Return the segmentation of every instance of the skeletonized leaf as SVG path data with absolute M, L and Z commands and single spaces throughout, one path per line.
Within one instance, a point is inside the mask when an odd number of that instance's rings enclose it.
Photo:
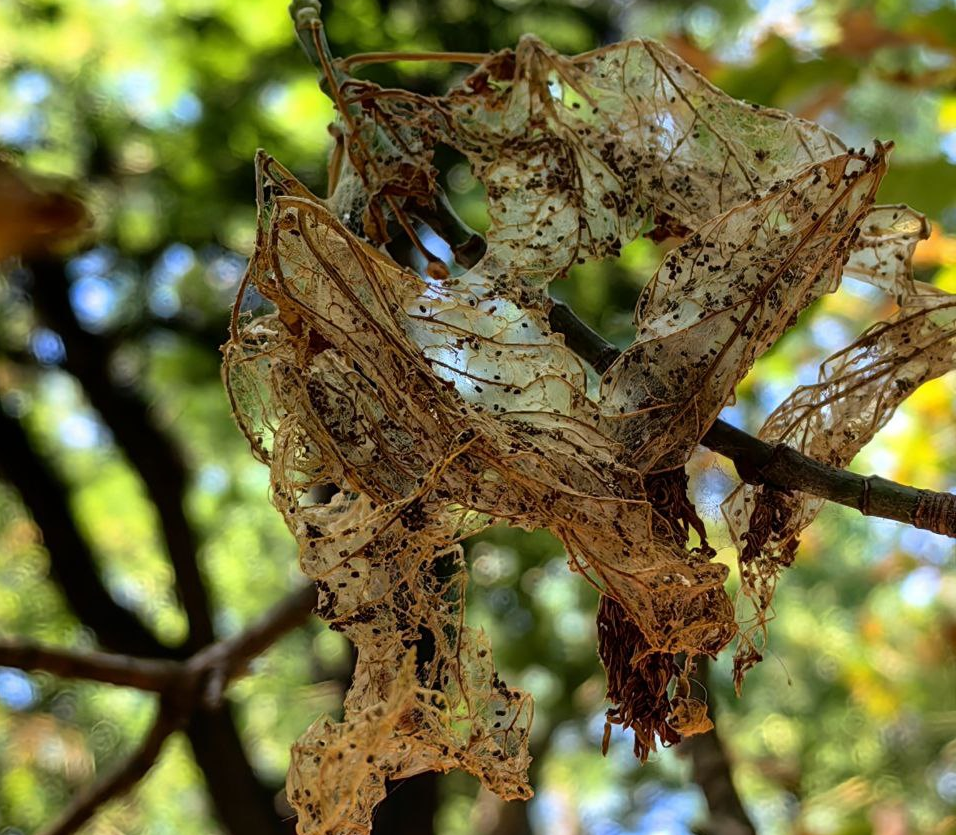
M 454 122 L 456 146 L 467 154 L 487 191 L 492 227 L 486 237 L 497 264 L 550 279 L 580 259 L 613 256 L 652 219 L 660 235 L 686 233 L 711 217 L 748 200 L 774 183 L 844 150 L 838 139 L 819 127 L 786 114 L 737 101 L 718 91 L 691 67 L 654 41 L 634 40 L 571 58 L 563 57 L 532 36 L 523 36 L 516 50 L 496 54 L 446 97 Z
M 840 461 L 876 431 L 904 391 L 952 363 L 949 302 L 910 283 L 912 245 L 925 231 L 919 216 L 904 207 L 872 207 L 886 164 L 886 146 L 854 153 L 816 124 L 732 100 L 657 43 L 637 40 L 567 59 L 531 37 L 489 58 L 445 96 L 422 96 L 349 78 L 328 54 L 313 2 L 293 4 L 307 51 L 322 63 L 340 114 L 341 153 L 332 163 L 332 197 L 320 201 L 267 155 L 258 156 L 259 233 L 225 350 L 224 376 L 238 423 L 271 473 L 273 499 L 299 543 L 301 568 L 318 586 L 320 615 L 355 643 L 359 656 L 342 723 L 317 722 L 295 748 L 288 788 L 304 834 L 367 833 L 386 781 L 428 770 L 466 769 L 503 798 L 527 797 L 529 698 L 498 679 L 485 638 L 464 625 L 462 540 L 496 520 L 529 529 L 548 528 L 564 543 L 571 567 L 601 591 L 598 650 L 608 672 L 609 720 L 633 729 L 637 756 L 708 728 L 705 708 L 685 687 L 694 656 L 717 654 L 738 632 L 725 578 L 687 494 L 683 463 L 753 363 L 816 297 L 834 289 L 845 272 L 907 298 L 898 317 L 834 358 L 816 390 L 797 395 L 766 432 L 803 443 L 809 454 Z M 547 284 L 579 261 L 610 256 L 642 232 L 679 240 L 637 305 L 635 342 L 589 393 L 587 369 L 549 328 Z M 770 513 L 773 534 L 798 530 L 807 512 L 794 498 L 746 494 L 731 520 L 741 538 L 745 588 L 766 612 L 778 563 L 771 533 L 759 541 L 752 527 Z M 442 195 L 433 153 L 440 143 L 464 153 L 488 194 L 491 223 L 483 256 Z M 422 273 L 400 266 L 383 247 L 400 235 L 425 258 Z M 442 264 L 428 248 L 428 230 L 444 236 L 460 263 Z M 338 491 L 330 502 L 316 501 L 319 487 Z M 835 437 L 834 424 L 854 437 Z
M 638 302 L 636 313 L 637 338 L 603 377 L 602 408 L 623 414 L 621 436 L 632 460 L 643 470 L 681 465 L 732 395 L 735 388 L 754 362 L 793 322 L 799 312 L 817 297 L 836 288 L 848 250 L 886 169 L 885 153 L 879 146 L 873 157 L 846 154 L 808 168 L 794 178 L 774 186 L 766 194 L 708 221 L 668 256 Z
M 389 698 L 396 670 L 394 659 L 430 635 L 432 659 L 420 672 L 421 685 L 441 695 L 451 731 L 434 744 L 462 754 L 455 764 L 473 771 L 504 797 L 526 792 L 516 780 L 527 735 L 525 696 L 501 685 L 471 633 L 461 625 L 461 592 L 450 592 L 461 569 L 456 542 L 494 516 L 528 528 L 547 527 L 563 540 L 576 566 L 641 624 L 643 653 L 657 657 L 699 652 L 716 653 L 734 634 L 731 607 L 722 586 L 727 569 L 655 535 L 656 515 L 644 498 L 640 472 L 621 464 L 624 450 L 607 434 L 608 419 L 587 396 L 584 374 L 560 341 L 540 331 L 516 304 L 490 295 L 476 271 L 437 283 L 404 270 L 353 235 L 274 164 L 261 158 L 263 232 L 247 278 L 277 312 L 237 322 L 237 338 L 227 354 L 227 382 L 242 382 L 232 393 L 243 424 L 263 424 L 259 389 L 243 381 L 251 373 L 270 391 L 272 439 L 258 448 L 271 463 L 274 499 L 300 543 L 303 569 L 320 588 L 319 612 L 357 643 L 360 660 L 347 702 L 348 716 Z M 328 480 L 345 491 L 328 506 L 303 502 L 309 488 Z M 666 690 L 654 714 L 662 723 L 669 713 Z M 503 766 L 472 765 L 507 751 Z M 507 736 L 499 740 L 501 716 L 510 716 Z M 481 739 L 492 745 L 480 757 L 474 752 Z M 245 415 L 244 393 L 256 392 Z M 447 758 L 430 767 L 451 767 Z
M 787 443 L 815 459 L 840 468 L 845 467 L 891 418 L 899 404 L 922 384 L 956 368 L 956 296 L 897 273 L 889 286 L 898 291 L 909 290 L 897 312 L 888 320 L 872 326 L 851 345 L 828 358 L 821 367 L 817 384 L 799 387 L 769 417 L 759 433 L 762 440 Z M 811 523 L 823 504 L 819 500 L 762 486 L 740 485 L 725 501 L 723 511 L 739 549 L 744 593 L 753 600 L 758 617 L 752 633 L 762 633 L 780 569 L 792 563 L 802 530 Z M 753 645 L 754 635 L 744 635 L 735 666 L 738 683 L 744 672 L 759 659 L 759 650 Z

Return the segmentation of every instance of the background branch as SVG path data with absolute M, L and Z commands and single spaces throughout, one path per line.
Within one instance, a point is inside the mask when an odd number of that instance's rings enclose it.
M 156 509 L 178 592 L 190 626 L 186 645 L 170 654 L 180 658 L 197 652 L 214 641 L 211 610 L 198 558 L 198 538 L 185 514 L 184 503 L 188 477 L 185 461 L 175 441 L 159 426 L 149 404 L 133 389 L 115 384 L 110 370 L 117 339 L 88 332 L 78 322 L 71 304 L 64 261 L 56 257 L 36 257 L 27 263 L 36 284 L 32 295 L 38 314 L 60 336 L 67 356 L 62 366 L 80 382 L 91 402 L 109 428 L 117 444 L 139 476 Z M 184 727 L 222 825 L 234 835 L 280 835 L 290 830 L 275 812 L 271 790 L 260 782 L 248 759 L 228 705 L 217 702 L 216 707 L 204 706 L 193 713 Z M 123 630 L 96 631 L 105 645 L 139 655 L 157 655 L 145 645 L 143 653 L 126 647 Z M 58 514 L 45 514 L 43 523 L 35 516 L 48 540 L 70 512 L 65 500 Z M 96 618 L 86 600 L 75 594 L 68 599 L 85 607 L 84 622 L 93 625 L 86 617 Z M 142 627 L 139 636 L 155 648 L 163 647 Z M 97 578 L 97 568 L 91 563 L 84 570 L 88 578 Z M 58 562 L 67 565 L 74 553 L 65 549 Z M 89 587 L 100 585 L 100 580 L 85 580 Z
M 116 602 L 102 583 L 92 550 L 76 525 L 70 508 L 66 487 L 43 458 L 37 453 L 20 422 L 0 408 L 0 435 L 5 440 L 0 445 L 0 475 L 17 490 L 43 536 L 43 541 L 49 555 L 51 572 L 71 608 L 82 622 L 95 632 L 100 643 L 111 651 L 132 655 L 159 658 L 183 658 L 183 652 L 159 642 L 136 615 Z
M 165 647 L 136 616 L 113 599 L 103 583 L 92 550 L 79 531 L 70 508 L 68 489 L 36 451 L 20 422 L 0 409 L 0 474 L 16 488 L 43 535 L 53 576 L 73 611 L 106 649 L 131 656 L 156 659 L 183 659 L 204 647 L 196 644 L 192 630 L 187 647 Z M 47 321 L 60 323 L 68 335 L 57 327 L 68 353 L 67 371 L 74 372 L 89 394 L 88 382 L 98 393 L 93 406 L 107 404 L 101 412 L 122 447 L 124 438 L 135 437 L 136 455 L 127 454 L 154 496 L 159 492 L 168 517 L 176 517 L 173 527 L 188 525 L 183 512 L 181 491 L 185 486 L 185 473 L 179 453 L 165 455 L 172 443 L 166 438 L 152 450 L 144 449 L 159 431 L 143 427 L 149 410 L 137 396 L 117 390 L 109 375 L 109 359 L 112 348 L 107 339 L 83 332 L 70 309 L 62 310 Z M 187 717 L 184 728 L 220 820 L 226 830 L 235 835 L 285 835 L 294 826 L 280 820 L 272 801 L 273 792 L 258 779 L 249 761 L 227 703 L 211 708 L 202 706 Z M 46 276 L 45 294 L 47 311 L 69 303 L 62 266 L 47 263 L 40 275 Z M 195 563 L 195 536 L 191 531 L 168 540 L 171 553 Z M 157 472 L 159 481 L 150 481 L 138 465 L 146 461 L 145 472 Z M 198 569 L 186 569 L 189 584 L 198 582 Z M 189 598 L 206 604 L 204 593 Z M 171 467 L 167 474 L 160 473 L 165 462 Z M 201 620 L 212 622 L 207 613 Z M 70 350 L 75 361 L 70 365 Z
M 161 705 L 155 722 L 142 745 L 136 753 L 107 777 L 76 798 L 61 817 L 50 826 L 41 831 L 41 835 L 67 835 L 74 832 L 92 817 L 102 804 L 127 792 L 144 776 L 156 760 L 167 737 L 178 729 L 180 720 L 173 712 L 169 712 Z
M 277 604 L 259 621 L 231 638 L 220 641 L 200 651 L 186 663 L 190 669 L 212 671 L 204 697 L 208 707 L 220 704 L 225 686 L 235 677 L 241 674 L 250 660 L 269 648 L 282 636 L 307 622 L 314 611 L 317 594 L 313 586 L 307 585 L 289 595 Z
M 17 668 L 28 671 L 42 671 L 63 678 L 81 678 L 99 682 L 157 692 L 167 689 L 181 667 L 178 662 L 139 658 L 133 656 L 99 652 L 80 652 L 47 648 L 31 642 L 7 642 L 0 642 L 0 666 Z
M 700 787 L 705 797 L 709 812 L 709 819 L 704 831 L 705 835 L 756 835 L 756 830 L 745 809 L 735 787 L 732 777 L 732 768 L 725 746 L 716 726 L 717 714 L 715 700 L 710 694 L 710 661 L 705 655 L 697 659 L 697 669 L 694 675 L 695 687 L 702 691 L 700 696 L 708 701 L 708 712 L 715 725 L 709 732 L 688 737 L 679 747 L 680 753 L 691 758 L 692 778 Z
M 29 641 L 0 641 L 0 665 L 31 671 L 40 670 L 60 677 L 84 679 L 156 692 L 182 690 L 185 682 L 211 677 L 220 680 L 219 696 L 230 681 L 243 673 L 249 661 L 269 648 L 284 635 L 305 623 L 314 610 L 316 593 L 312 586 L 305 586 L 288 595 L 253 625 L 231 637 L 208 646 L 183 662 L 143 658 L 118 653 L 88 652 L 49 648 Z
M 113 774 L 78 797 L 63 816 L 46 831 L 46 835 L 67 835 L 93 815 L 98 806 L 127 790 L 144 775 L 158 755 L 164 739 L 175 730 L 185 728 L 202 767 L 199 751 L 216 752 L 223 764 L 207 773 L 207 780 L 216 780 L 215 792 L 253 791 L 256 798 L 267 791 L 244 766 L 245 758 L 240 746 L 238 753 L 232 749 L 239 739 L 228 731 L 229 715 L 219 710 L 227 683 L 245 671 L 248 662 L 308 619 L 313 610 L 316 594 L 310 585 L 289 594 L 256 623 L 236 635 L 205 648 L 184 662 L 160 661 L 106 653 L 82 653 L 44 648 L 27 642 L 0 644 L 0 665 L 29 670 L 43 670 L 58 676 L 73 677 L 160 692 L 161 709 L 153 728 L 140 750 Z M 244 824 L 225 821 L 232 831 L 244 831 L 253 824 L 264 832 L 281 828 L 281 823 L 273 816 L 261 812 L 250 819 L 243 798 L 237 797 L 231 817 L 246 815 Z
M 62 339 L 66 354 L 64 368 L 79 380 L 92 404 L 112 433 L 118 445 L 141 478 L 147 493 L 157 509 L 162 533 L 174 571 L 177 589 L 189 623 L 189 649 L 194 650 L 215 640 L 205 585 L 198 566 L 196 537 L 185 515 L 183 504 L 187 481 L 186 469 L 179 449 L 157 425 L 149 407 L 135 391 L 112 384 L 110 363 L 113 346 L 104 339 L 83 329 L 77 320 L 70 303 L 68 282 L 63 261 L 56 258 L 37 258 L 28 263 L 40 291 L 34 295 L 39 314 Z

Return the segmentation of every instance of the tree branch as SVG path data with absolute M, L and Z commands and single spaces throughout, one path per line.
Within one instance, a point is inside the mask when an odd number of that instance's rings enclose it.
M 54 577 L 78 619 L 95 632 L 101 645 L 117 653 L 156 659 L 184 659 L 183 649 L 163 646 L 133 613 L 116 603 L 103 585 L 91 549 L 80 533 L 72 516 L 65 487 L 35 450 L 19 422 L 0 409 L 0 474 L 17 489 L 43 535 Z M 227 832 L 285 835 L 287 828 L 274 812 L 270 792 L 259 782 L 246 757 L 239 734 L 229 712 L 224 708 L 212 711 L 195 711 L 185 729 L 218 815 Z M 129 670 L 109 679 L 107 675 L 117 671 L 100 669 L 101 674 L 89 677 L 122 685 L 129 683 Z M 20 656 L 21 664 L 14 661 L 12 650 L 1 663 L 28 669 L 33 664 L 26 649 Z M 231 639 L 241 644 L 245 662 L 251 657 L 250 647 L 265 648 L 261 642 L 250 639 Z M 253 628 L 278 637 L 282 629 L 292 628 L 292 618 L 272 630 L 260 624 Z M 304 591 L 292 596 L 302 608 Z M 66 674 L 62 667 L 53 673 Z M 175 679 L 183 681 L 179 670 Z M 243 666 L 236 662 L 236 672 Z
M 864 476 L 826 465 L 784 444 L 769 444 L 719 419 L 701 437 L 701 444 L 732 459 L 742 480 L 752 484 L 767 484 L 777 488 L 799 491 L 853 508 L 865 515 L 890 519 L 947 536 L 956 537 L 956 495 L 915 488 L 877 476 Z M 566 344 L 602 374 L 622 352 L 577 317 L 565 303 L 556 300 L 549 315 L 552 329 L 565 335 Z
M 209 670 L 199 679 L 202 683 L 196 708 L 189 719 L 186 730 L 197 763 L 203 771 L 208 790 L 216 802 L 218 814 L 227 832 L 236 833 L 284 833 L 294 835 L 296 818 L 280 817 L 273 801 L 273 793 L 259 781 L 250 766 L 227 703 L 222 699 L 228 682 L 245 672 L 248 661 L 266 649 L 282 636 L 308 620 L 317 601 L 314 587 L 307 586 L 288 596 L 255 624 L 232 638 L 228 638 L 198 653 L 189 664 Z
M 706 835 L 755 835 L 756 830 L 744 808 L 733 781 L 731 764 L 716 726 L 708 732 L 690 737 L 680 744 L 679 752 L 690 757 L 692 768 L 692 778 L 700 787 L 705 797 L 709 812 L 709 819 L 703 830 Z M 708 701 L 708 709 L 712 719 L 716 722 L 716 712 L 713 698 L 707 698 L 710 691 L 709 673 L 710 661 L 705 655 L 697 660 L 697 668 L 694 678 L 697 686 L 703 691 L 701 696 Z
M 183 503 L 187 480 L 186 470 L 180 451 L 168 436 L 157 426 L 148 406 L 135 392 L 115 386 L 111 381 L 112 344 L 81 328 L 71 307 L 63 261 L 56 258 L 37 258 L 28 263 L 37 285 L 33 297 L 39 312 L 48 325 L 60 335 L 66 351 L 65 369 L 80 381 L 91 402 L 113 434 L 119 447 L 139 474 L 146 490 L 157 510 L 163 535 L 189 625 L 189 648 L 195 650 L 214 641 L 212 620 L 204 583 L 198 566 L 196 536 L 185 515 Z
M 161 692 L 169 687 L 182 665 L 174 661 L 147 659 L 126 655 L 98 652 L 79 652 L 47 648 L 31 642 L 7 642 L 0 642 L 0 666 L 17 668 L 32 671 L 41 671 L 65 678 L 79 678 L 149 691 Z
M 214 798 L 234 794 L 233 802 L 217 810 L 229 831 L 283 832 L 283 825 L 271 812 L 271 795 L 250 769 L 230 715 L 222 709 L 224 692 L 229 682 L 244 672 L 249 661 L 273 645 L 279 638 L 303 624 L 313 612 L 316 594 L 310 585 L 290 594 L 253 625 L 232 637 L 202 649 L 186 661 L 160 661 L 106 653 L 82 653 L 44 648 L 30 643 L 0 643 L 0 665 L 29 670 L 41 670 L 63 677 L 77 677 L 161 693 L 161 710 L 153 728 L 139 752 L 113 774 L 77 798 L 59 820 L 47 829 L 44 835 L 67 835 L 95 814 L 96 807 L 126 791 L 144 775 L 157 756 L 165 738 L 175 730 L 185 729 Z
M 237 635 L 201 651 L 188 665 L 206 670 L 198 679 L 196 708 L 191 714 L 186 729 L 196 762 L 203 771 L 208 791 L 215 801 L 219 818 L 227 832 L 294 835 L 296 818 L 280 818 L 273 801 L 273 793 L 261 783 L 250 766 L 227 703 L 223 698 L 225 688 L 231 680 L 245 671 L 248 661 L 266 649 L 282 636 L 308 620 L 316 601 L 316 593 L 310 585 L 290 594 L 259 621 Z
M 52 574 L 72 609 L 83 623 L 94 631 L 103 647 L 116 652 L 158 658 L 184 657 L 175 649 L 161 644 L 134 614 L 115 601 L 101 581 L 92 550 L 75 525 L 65 487 L 44 459 L 37 454 L 19 421 L 0 410 L 0 471 L 0 475 L 16 489 L 41 532 L 49 555 Z
M 157 758 L 167 737 L 181 726 L 181 718 L 173 711 L 169 711 L 161 704 L 156 720 L 145 740 L 137 752 L 110 775 L 76 798 L 58 820 L 42 831 L 41 835 L 67 835 L 74 832 L 93 816 L 102 804 L 121 795 L 133 787 L 147 772 Z
M 57 258 L 36 258 L 30 264 L 36 285 L 32 293 L 39 314 L 62 337 L 67 355 L 65 369 L 80 381 L 91 401 L 113 433 L 117 443 L 141 477 L 157 511 L 190 629 L 185 648 L 166 649 L 136 619 L 111 599 L 102 584 L 90 549 L 76 531 L 64 489 L 55 478 L 39 485 L 27 459 L 36 458 L 22 430 L 23 443 L 3 444 L 0 455 L 9 478 L 21 491 L 49 545 L 52 564 L 68 600 L 83 622 L 93 628 L 104 646 L 133 655 L 184 658 L 214 641 L 211 614 L 198 565 L 196 536 L 185 515 L 183 501 L 188 475 L 180 452 L 169 436 L 157 425 L 146 402 L 134 392 L 117 386 L 111 381 L 110 364 L 116 341 L 89 333 L 80 326 L 70 305 L 64 266 Z M 230 712 L 216 697 L 217 709 L 196 709 L 185 728 L 221 823 L 231 833 L 285 833 L 288 829 L 275 812 L 270 791 L 260 782 L 250 764 Z M 51 502 L 45 487 L 59 485 L 60 491 Z M 214 694 L 226 685 L 222 684 L 211 687 Z M 27 498 L 23 485 L 31 487 Z
M 47 648 L 31 642 L 0 641 L 0 665 L 27 670 L 41 670 L 61 677 L 80 678 L 117 685 L 170 694 L 174 691 L 180 695 L 180 712 L 193 710 L 194 705 L 182 696 L 202 686 L 204 706 L 215 709 L 221 702 L 224 689 L 229 682 L 244 672 L 249 661 L 271 647 L 279 638 L 305 623 L 314 610 L 317 593 L 310 584 L 289 594 L 253 625 L 231 637 L 204 648 L 184 661 L 161 660 L 135 657 L 119 653 L 85 652 Z

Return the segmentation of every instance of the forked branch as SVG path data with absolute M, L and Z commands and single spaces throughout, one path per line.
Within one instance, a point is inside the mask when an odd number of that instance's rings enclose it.
M 281 637 L 304 623 L 312 613 L 316 595 L 312 586 L 306 586 L 286 597 L 259 621 L 235 636 L 211 645 L 182 662 L 98 652 L 83 653 L 45 648 L 28 642 L 7 642 L 0 644 L 0 665 L 27 670 L 41 670 L 58 676 L 81 678 L 160 693 L 160 707 L 155 723 L 138 751 L 108 776 L 77 797 L 60 818 L 44 831 L 44 835 L 65 835 L 76 830 L 94 814 L 99 806 L 131 789 L 147 772 L 158 756 L 165 739 L 172 733 L 185 727 L 197 711 L 218 707 L 229 682 L 243 672 L 250 660 L 267 649 Z

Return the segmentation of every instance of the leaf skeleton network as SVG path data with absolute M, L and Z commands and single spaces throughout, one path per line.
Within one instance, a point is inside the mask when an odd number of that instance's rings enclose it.
M 845 466 L 915 388 L 954 367 L 956 297 L 913 279 L 910 258 L 928 223 L 909 207 L 874 205 L 891 145 L 852 149 L 817 124 L 729 98 L 659 43 L 638 39 L 568 58 L 528 35 L 513 50 L 459 59 L 476 65 L 463 81 L 440 97 L 384 88 L 348 75 L 363 57 L 332 58 L 314 0 L 295 0 L 292 9 L 299 35 L 338 111 L 328 197 L 318 198 L 264 151 L 257 156 L 258 234 L 224 349 L 224 377 L 237 422 L 271 475 L 273 501 L 299 542 L 301 569 L 318 587 L 318 613 L 357 647 L 357 663 L 340 724 L 321 718 L 295 744 L 287 788 L 303 833 L 367 833 L 388 781 L 430 770 L 465 769 L 502 798 L 528 798 L 530 697 L 499 679 L 485 635 L 465 625 L 463 540 L 494 522 L 551 531 L 567 549 L 570 567 L 600 590 L 599 653 L 608 675 L 608 721 L 632 729 L 637 757 L 710 727 L 705 703 L 690 694 L 696 657 L 712 657 L 736 639 L 735 680 L 760 659 L 774 587 L 820 501 L 766 484 L 741 484 L 722 507 L 740 559 L 741 599 L 752 611 L 740 623 L 701 521 L 687 496 L 684 466 L 753 363 L 792 325 L 800 312 L 849 274 L 894 297 L 897 311 L 825 362 L 816 384 L 799 388 L 767 419 L 759 438 L 786 443 L 828 465 Z M 640 233 L 674 243 L 635 307 L 635 341 L 598 374 L 550 327 L 548 286 L 577 263 L 614 256 Z M 464 155 L 487 194 L 490 226 L 482 239 L 460 222 L 440 186 L 433 152 L 442 144 Z M 455 257 L 444 263 L 428 249 L 426 227 L 446 240 Z M 385 247 L 398 240 L 413 254 L 402 264 Z M 335 488 L 331 501 L 315 501 L 319 487 Z

